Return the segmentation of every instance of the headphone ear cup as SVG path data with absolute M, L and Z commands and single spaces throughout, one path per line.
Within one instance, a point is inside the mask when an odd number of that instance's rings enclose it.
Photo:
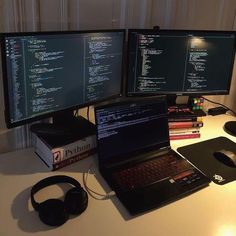
M 82 213 L 87 208 L 88 202 L 88 196 L 86 191 L 81 187 L 75 187 L 71 189 L 66 193 L 64 202 L 66 210 L 69 214 L 77 215 Z
M 39 213 L 39 217 L 43 223 L 44 223 L 51 226 L 59 226 L 63 224 L 68 220 L 69 216 L 65 209 L 64 202 L 58 199 L 49 199 L 45 201 L 41 203 L 40 203 L 38 211 Z

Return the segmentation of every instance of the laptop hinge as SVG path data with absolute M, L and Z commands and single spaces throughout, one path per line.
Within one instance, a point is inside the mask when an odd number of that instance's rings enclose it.
M 129 157 L 129 158 L 125 160 L 121 160 L 120 162 L 116 161 L 115 163 L 108 163 L 102 167 L 105 168 L 109 168 L 123 166 L 125 164 L 133 163 L 135 162 L 139 163 L 138 162 L 151 159 L 155 157 L 160 156 L 165 154 L 171 150 L 171 148 L 170 146 L 166 146 L 161 148 L 160 148 L 157 150 L 152 151 L 147 153 L 143 153 L 139 155 L 134 155 L 134 157 Z
M 160 151 L 167 150 L 168 151 L 172 148 L 170 146 L 167 146 L 160 148 L 158 152 Z

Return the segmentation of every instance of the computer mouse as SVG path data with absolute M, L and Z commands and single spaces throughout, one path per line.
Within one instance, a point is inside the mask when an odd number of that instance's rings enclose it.
M 221 150 L 214 152 L 213 155 L 218 161 L 229 167 L 235 167 L 236 169 L 236 154 L 233 152 L 229 150 Z

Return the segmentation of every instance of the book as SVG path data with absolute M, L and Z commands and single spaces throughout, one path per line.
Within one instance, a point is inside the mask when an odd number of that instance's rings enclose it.
M 169 128 L 170 129 L 186 128 L 197 127 L 203 127 L 203 121 L 183 121 L 179 122 L 168 122 Z
M 171 117 L 168 117 L 168 121 L 171 122 L 180 122 L 184 121 L 182 122 L 187 121 L 202 121 L 203 119 L 202 117 L 194 116 L 175 116 Z
M 200 138 L 200 134 L 199 132 L 197 133 L 182 134 L 174 134 L 170 135 L 170 140 L 174 140 L 189 139 L 196 138 Z
M 176 121 L 202 121 L 202 117 L 206 115 L 203 111 L 193 110 L 192 111 L 189 107 L 183 106 L 173 106 L 168 108 L 168 120 L 169 122 Z
M 85 158 L 93 155 L 96 154 L 96 149 L 93 149 L 82 153 L 71 157 L 67 159 L 53 163 L 46 159 L 45 160 L 45 156 L 38 149 L 34 151 L 36 152 L 36 153 L 40 158 L 47 166 L 49 169 L 53 171 L 69 165 L 74 163 Z
M 36 136 L 35 148 L 35 152 L 44 162 L 51 170 L 55 170 L 65 166 L 73 163 L 84 158 L 95 154 L 96 152 L 96 135 L 91 135 L 86 137 L 85 137 L 62 146 L 56 145 L 57 141 L 55 141 L 59 138 L 63 139 L 61 138 L 63 137 L 55 137 L 54 136 L 55 140 L 52 139 L 52 137 L 42 136 Z
M 169 134 L 184 134 L 199 133 L 200 131 L 200 127 L 195 127 L 193 128 L 185 128 L 173 129 L 169 129 Z

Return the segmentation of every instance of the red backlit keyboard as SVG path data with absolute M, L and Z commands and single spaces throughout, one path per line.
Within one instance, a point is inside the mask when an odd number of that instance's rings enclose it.
M 175 155 L 170 154 L 162 156 L 157 158 L 137 164 L 136 165 L 120 171 L 116 172 L 112 175 L 115 181 L 119 187 L 124 191 L 132 190 L 133 189 L 142 187 L 170 177 L 177 181 L 180 181 L 187 176 L 194 174 L 193 168 L 187 161 L 183 159 L 179 159 Z

